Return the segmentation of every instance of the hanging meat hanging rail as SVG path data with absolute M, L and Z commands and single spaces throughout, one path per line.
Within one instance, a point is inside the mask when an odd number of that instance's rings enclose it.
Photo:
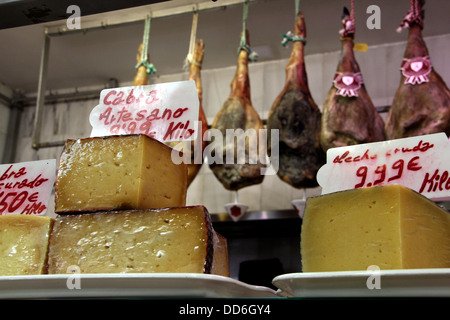
M 125 18 L 120 15 L 115 21 L 108 16 L 108 20 L 100 20 L 96 19 L 95 21 L 83 20 L 83 28 L 79 29 L 68 29 L 64 21 L 63 26 L 53 23 L 44 28 L 42 46 L 38 85 L 38 90 L 36 100 L 36 107 L 33 132 L 32 133 L 32 148 L 36 150 L 43 148 L 59 147 L 65 145 L 65 140 L 45 142 L 40 141 L 40 137 L 42 122 L 42 112 L 47 99 L 45 95 L 48 65 L 49 59 L 50 41 L 51 37 L 62 36 L 75 33 L 85 33 L 90 30 L 103 29 L 138 23 L 140 23 L 148 18 L 149 13 L 141 8 L 134 13 Z M 257 0 L 223 0 L 219 1 L 211 1 L 197 2 L 194 6 L 193 4 L 151 11 L 151 15 L 152 19 L 178 15 L 193 12 L 203 11 L 218 8 L 223 8 Z M 149 8 L 156 8 L 158 7 L 150 4 Z

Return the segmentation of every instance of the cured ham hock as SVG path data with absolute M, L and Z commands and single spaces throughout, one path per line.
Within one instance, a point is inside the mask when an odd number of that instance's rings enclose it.
M 213 138 L 208 148 L 212 146 L 214 160 L 208 164 L 216 177 L 227 190 L 235 191 L 245 187 L 257 184 L 262 182 L 264 177 L 260 172 L 264 167 L 260 160 L 260 155 L 266 155 L 265 146 L 259 141 L 258 136 L 259 130 L 264 128 L 262 121 L 252 105 L 250 90 L 250 83 L 248 71 L 248 57 L 249 53 L 242 47 L 238 54 L 237 68 L 233 79 L 231 83 L 231 92 L 228 98 L 224 103 L 213 121 L 211 128 L 221 132 L 223 140 L 219 141 Z M 233 132 L 238 136 L 239 131 L 244 134 L 237 138 L 237 144 L 234 139 L 227 139 L 227 135 Z M 245 160 L 240 155 L 238 146 L 245 145 L 244 152 Z M 227 153 L 235 155 L 232 160 L 226 158 Z M 248 32 L 247 32 L 246 39 L 248 47 L 249 41 Z
M 190 142 L 191 143 L 190 154 L 186 156 L 191 157 L 188 166 L 188 186 L 190 185 L 197 175 L 203 164 L 203 152 L 207 144 L 207 140 L 203 138 L 204 133 L 208 130 L 208 126 L 206 116 L 203 107 L 203 88 L 201 78 L 201 71 L 204 54 L 205 45 L 203 39 L 197 39 L 195 43 L 194 50 L 190 63 L 188 80 L 194 80 L 199 100 L 199 123 L 197 139 Z
M 351 18 L 347 9 L 344 8 L 343 22 L 344 28 L 340 31 L 342 47 L 341 56 L 336 72 L 332 87 L 328 93 L 323 106 L 321 133 L 321 145 L 324 151 L 334 147 L 339 147 L 364 143 L 376 142 L 384 140 L 384 123 L 373 104 L 365 88 L 362 78 L 359 66 L 355 58 L 353 50 L 354 42 L 354 23 Z
M 201 78 L 201 71 L 204 54 L 205 45 L 203 39 L 198 39 L 195 43 L 194 51 L 192 59 L 190 62 L 190 66 L 188 80 L 194 80 L 195 82 L 199 100 L 199 132 L 196 140 L 192 141 L 191 146 L 191 161 L 188 165 L 188 186 L 190 185 L 200 170 L 203 163 L 203 152 L 207 144 L 207 140 L 203 138 L 204 133 L 208 130 L 208 126 L 206 116 L 203 107 L 203 88 Z M 195 150 L 201 150 L 201 153 L 196 152 Z
M 208 141 L 203 138 L 204 133 L 208 130 L 208 126 L 206 116 L 203 107 L 203 90 L 201 78 L 201 71 L 205 48 L 204 41 L 201 39 L 197 39 L 194 46 L 192 57 L 189 62 L 189 71 L 188 80 L 192 80 L 195 81 L 196 88 L 199 100 L 199 124 L 197 137 L 195 140 L 183 142 L 169 142 L 165 144 L 175 148 L 181 144 L 184 155 L 187 162 L 188 170 L 188 186 L 190 185 L 197 175 L 203 164 L 203 153 Z M 186 147 L 187 142 L 191 144 L 189 148 Z
M 316 174 L 325 161 L 325 154 L 321 148 L 320 139 L 321 113 L 310 93 L 304 60 L 304 43 L 302 39 L 306 39 L 306 31 L 303 14 L 299 12 L 296 17 L 294 35 L 298 38 L 293 41 L 291 54 L 285 69 L 286 73 L 286 79 L 284 88 L 274 101 L 268 116 L 267 130 L 279 130 L 279 164 L 277 173 L 280 179 L 296 188 L 317 187 Z M 270 140 L 268 152 L 271 156 L 272 141 Z
M 394 139 L 444 132 L 450 137 L 450 92 L 446 84 L 438 73 L 432 67 L 427 48 L 422 36 L 424 11 L 422 8 L 424 1 L 421 3 L 411 9 L 403 20 L 403 24 L 407 24 L 409 28 L 409 34 L 402 64 L 402 68 L 400 84 L 397 90 L 392 104 L 387 116 L 385 126 L 385 131 L 387 139 Z

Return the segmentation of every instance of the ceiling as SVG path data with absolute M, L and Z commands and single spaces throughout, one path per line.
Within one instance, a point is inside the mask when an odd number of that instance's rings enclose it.
M 48 71 L 46 85 L 47 89 L 76 88 L 106 84 L 111 77 L 121 82 L 131 82 L 135 76 L 136 54 L 143 37 L 145 15 L 152 14 L 149 44 L 149 56 L 157 71 L 157 76 L 183 72 L 182 66 L 189 47 L 193 10 L 204 5 L 220 5 L 216 8 L 199 10 L 196 37 L 204 40 L 206 46 L 203 69 L 217 68 L 235 65 L 242 26 L 243 5 L 230 0 L 117 1 L 78 1 L 81 12 L 81 32 L 67 33 L 51 37 Z M 72 1 L 57 1 L 59 8 L 52 14 L 30 15 L 30 8 L 46 8 L 42 2 L 15 0 L 0 0 L 0 14 L 9 17 L 0 27 L 0 82 L 15 90 L 31 94 L 38 90 L 39 70 L 45 28 L 52 30 L 65 27 L 67 15 L 64 10 Z M 250 35 L 250 45 L 259 55 L 259 61 L 277 60 L 287 58 L 291 50 L 281 45 L 281 35 L 294 28 L 295 0 L 251 0 L 249 4 L 247 25 Z M 409 8 L 410 0 L 357 0 L 355 4 L 356 33 L 355 40 L 373 46 L 378 44 L 405 41 L 407 36 L 406 30 L 398 34 L 396 30 Z M 340 50 L 339 33 L 343 6 L 350 7 L 350 0 L 301 0 L 299 9 L 304 13 L 307 30 L 307 41 L 305 55 Z M 427 0 L 425 7 L 425 20 L 424 37 L 450 33 L 448 14 L 450 10 L 450 0 Z M 377 4 L 381 12 L 381 29 L 370 30 L 365 25 L 370 14 L 366 13 L 367 6 Z M 95 24 L 104 27 L 93 29 L 87 28 Z M 13 6 L 14 2 L 24 6 L 19 9 Z M 121 21 L 129 22 L 122 25 L 112 26 Z M 102 7 L 101 3 L 108 3 L 108 7 Z

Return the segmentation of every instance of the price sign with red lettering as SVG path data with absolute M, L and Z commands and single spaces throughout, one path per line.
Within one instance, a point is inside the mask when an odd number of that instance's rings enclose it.
M 26 162 L 12 164 L 0 165 L 0 215 L 16 214 L 39 215 L 43 215 L 47 212 L 48 204 L 54 184 L 56 176 L 56 159 Z
M 450 141 L 444 132 L 428 135 L 364 144 L 328 149 L 327 154 L 327 163 L 318 171 L 317 178 L 319 184 L 322 188 L 322 194 L 352 189 L 393 184 L 403 185 L 435 201 L 445 201 L 450 200 Z
M 199 112 L 199 100 L 194 80 L 188 80 L 150 85 L 126 87 L 102 90 L 100 97 L 100 104 L 93 109 L 89 118 L 92 128 L 91 137 L 132 134 L 144 134 L 163 142 L 192 140 L 196 138 Z

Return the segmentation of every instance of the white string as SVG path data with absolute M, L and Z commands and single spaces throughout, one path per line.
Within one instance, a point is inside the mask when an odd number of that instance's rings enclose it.
M 198 12 L 194 10 L 193 17 L 191 31 L 189 49 L 188 53 L 185 59 L 183 69 L 186 70 L 189 68 L 189 64 L 192 62 L 194 50 L 195 46 L 197 29 L 198 19 Z

